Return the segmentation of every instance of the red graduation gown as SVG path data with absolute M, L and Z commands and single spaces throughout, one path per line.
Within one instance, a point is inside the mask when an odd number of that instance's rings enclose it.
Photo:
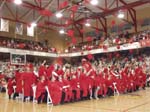
M 61 102 L 62 92 L 62 86 L 61 82 L 55 81 L 54 82 L 48 81 L 48 88 L 52 99 L 52 103 L 55 105 L 59 104 Z
M 15 83 L 15 81 L 14 83 L 12 79 L 9 79 L 8 82 L 7 87 L 8 91 L 8 95 L 12 95 L 10 94 L 14 93 L 13 85 L 14 87 Z
M 24 72 L 23 75 L 23 79 L 22 77 L 23 84 L 24 96 L 32 96 L 33 95 L 32 86 L 33 82 L 34 84 L 35 79 L 34 78 L 34 74 L 31 72 Z
M 76 97 L 78 101 L 80 98 L 80 88 L 79 81 L 76 77 L 76 79 L 71 79 L 70 84 L 72 88 L 72 90 L 75 90 L 76 92 Z M 74 98 L 73 97 L 73 99 L 74 99 Z
M 36 92 L 36 99 L 38 99 L 41 95 L 41 94 L 45 92 L 45 88 L 46 84 L 45 82 L 39 82 L 37 83 Z
M 16 86 L 16 93 L 22 93 L 22 79 L 23 77 L 22 76 L 23 74 L 19 72 L 16 72 L 15 74 Z

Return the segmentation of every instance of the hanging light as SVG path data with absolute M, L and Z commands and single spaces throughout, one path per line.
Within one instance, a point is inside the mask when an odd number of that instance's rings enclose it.
M 62 29 L 58 32 L 61 34 L 64 34 L 65 33 L 64 29 Z
M 68 49 L 65 49 L 65 53 L 68 53 Z
M 34 22 L 32 23 L 31 24 L 32 27 L 36 27 L 38 25 Z
M 22 4 L 22 0 L 14 0 L 14 3 L 18 5 Z
M 98 0 L 92 0 L 89 2 L 93 5 L 97 5 L 98 4 Z
M 90 27 L 92 25 L 89 23 L 85 23 L 85 26 Z
M 90 27 L 91 25 L 89 21 L 87 20 L 85 24 L 85 26 Z
M 121 11 L 119 12 L 117 17 L 121 19 L 125 17 L 124 13 Z
M 57 12 L 56 15 L 57 18 L 60 18 L 64 15 L 60 12 Z

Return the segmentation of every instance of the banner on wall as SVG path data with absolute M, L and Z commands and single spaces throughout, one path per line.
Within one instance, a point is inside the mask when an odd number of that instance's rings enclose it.
M 23 24 L 22 23 L 18 23 L 17 21 L 16 26 L 15 33 L 21 35 L 23 34 Z
M 1 25 L 0 30 L 2 31 L 9 32 L 9 21 L 7 20 L 5 20 L 1 18 L 0 22 L 1 20 L 0 24 L 1 22 L 0 27 Z
M 27 26 L 27 34 L 28 36 L 32 36 L 33 38 L 34 34 L 34 27 L 30 26 Z

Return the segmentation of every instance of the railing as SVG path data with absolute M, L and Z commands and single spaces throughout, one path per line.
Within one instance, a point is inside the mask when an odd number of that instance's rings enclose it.
M 87 50 L 82 52 L 68 53 L 60 53 L 62 54 L 52 53 L 45 52 L 35 51 L 26 50 L 16 49 L 10 48 L 0 47 L 0 52 L 5 53 L 13 53 L 20 54 L 29 55 L 36 56 L 51 57 L 73 57 L 82 56 L 90 54 L 95 54 L 102 53 L 113 52 L 125 50 L 134 49 L 138 49 L 143 47 L 147 47 L 145 46 L 141 46 L 140 42 L 133 42 L 135 43 L 130 44 L 132 43 L 120 45 L 120 49 L 116 49 L 118 48 L 116 46 L 110 47 L 106 50 L 102 49 L 102 48 L 90 50 L 90 51 Z

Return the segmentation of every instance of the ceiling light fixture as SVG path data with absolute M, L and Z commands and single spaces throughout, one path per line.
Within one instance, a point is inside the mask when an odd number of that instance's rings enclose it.
M 123 12 L 119 12 L 117 17 L 121 19 L 125 17 L 125 16 Z
M 85 26 L 90 27 L 91 25 L 88 21 L 87 23 L 86 21 Z
M 92 25 L 90 23 L 86 23 L 85 26 L 90 27 Z
M 31 24 L 32 27 L 36 27 L 38 25 L 34 22 L 32 23 Z
M 22 0 L 14 0 L 14 3 L 18 5 L 22 4 Z
M 64 15 L 60 12 L 57 12 L 56 15 L 57 18 L 60 18 Z
M 65 33 L 64 29 L 62 29 L 58 32 L 61 34 L 64 34 Z
M 92 0 L 89 2 L 93 5 L 97 5 L 98 4 L 98 0 Z

